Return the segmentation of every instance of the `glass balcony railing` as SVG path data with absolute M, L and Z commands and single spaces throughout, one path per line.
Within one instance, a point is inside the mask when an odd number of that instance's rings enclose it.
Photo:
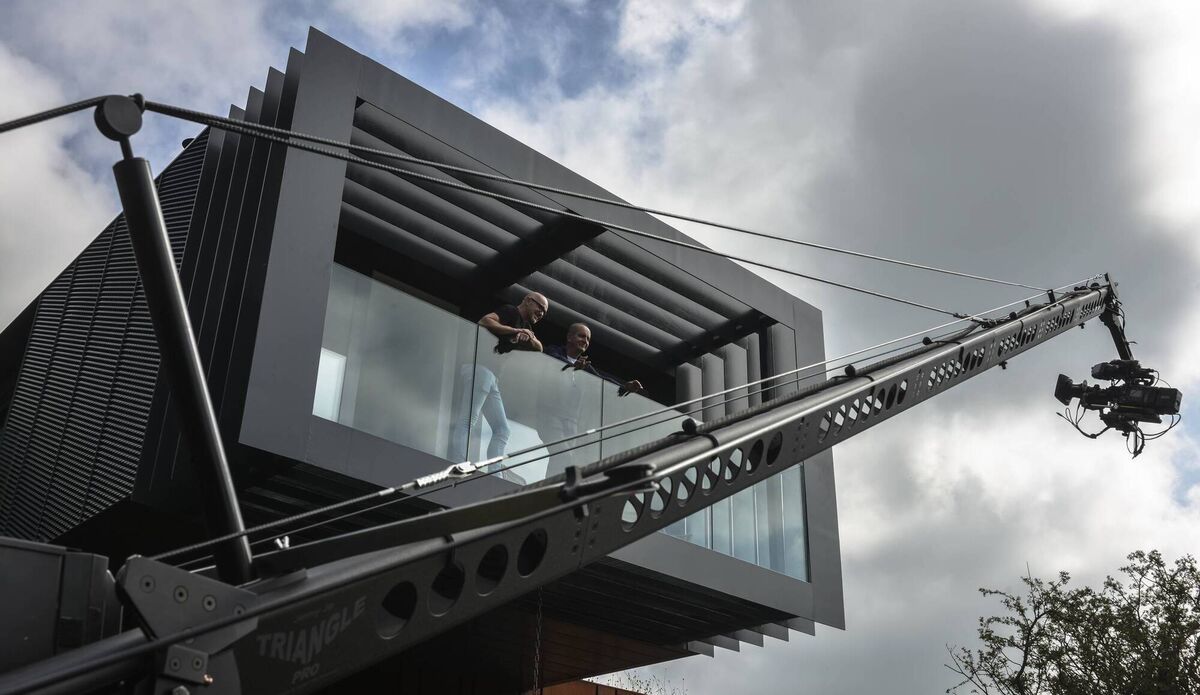
M 526 449 L 530 451 L 503 463 L 514 468 L 501 474 L 514 482 L 529 483 L 677 432 L 684 415 L 668 412 L 620 425 L 633 418 L 663 409 L 663 405 L 638 394 L 619 395 L 619 385 L 540 353 L 517 351 L 497 354 L 498 339 L 483 328 L 409 294 L 337 264 L 333 270 L 312 414 L 451 461 L 479 460 Z M 664 529 L 670 535 L 806 581 L 808 576 L 802 471 L 795 467 Z M 594 433 L 563 442 L 570 436 L 590 431 Z

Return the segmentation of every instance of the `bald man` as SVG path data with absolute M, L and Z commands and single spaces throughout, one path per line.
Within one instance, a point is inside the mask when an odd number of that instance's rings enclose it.
M 500 339 L 495 352 L 503 353 L 516 349 L 542 352 L 543 347 L 532 330 L 532 326 L 541 320 L 549 310 L 549 303 L 544 295 L 534 292 L 529 292 L 518 305 L 503 305 L 480 319 L 478 323 Z
M 510 429 L 497 378 L 491 368 L 482 364 L 466 364 L 461 368 L 459 378 L 459 403 L 464 415 L 455 419 L 447 452 L 447 458 L 455 462 L 466 461 L 468 436 L 482 414 L 492 431 L 486 457 L 490 459 L 505 453 L 510 433 Z M 531 328 L 545 316 L 549 309 L 549 303 L 545 295 L 531 291 L 516 305 L 503 305 L 479 319 L 478 323 L 499 339 L 493 352 L 504 354 L 513 350 L 542 351 L 543 347 Z
M 542 399 L 547 405 L 539 408 L 537 428 L 542 441 L 546 443 L 550 456 L 547 466 L 546 478 L 564 472 L 568 466 L 589 463 L 588 458 L 599 454 L 592 446 L 580 446 L 589 439 L 580 438 L 562 442 L 565 438 L 572 437 L 580 432 L 580 420 L 599 417 L 598 413 L 583 413 L 585 407 L 598 407 L 598 403 L 589 406 L 584 403 L 584 393 L 588 388 L 575 377 L 575 372 L 583 371 L 618 386 L 618 397 L 642 391 L 643 387 L 639 380 L 623 381 L 595 368 L 586 353 L 591 344 L 591 330 L 585 323 L 576 323 L 568 327 L 565 345 L 551 345 L 544 353 L 566 363 L 562 370 L 562 376 L 545 384 L 559 392 L 543 394 Z

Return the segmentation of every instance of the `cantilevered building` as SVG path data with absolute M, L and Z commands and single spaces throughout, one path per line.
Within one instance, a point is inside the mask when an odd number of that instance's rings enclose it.
M 600 428 L 679 402 L 713 396 L 688 410 L 697 420 L 716 418 L 796 390 L 794 382 L 727 391 L 823 359 L 821 312 L 730 261 L 558 214 L 563 211 L 681 241 L 688 238 L 648 214 L 463 173 L 387 160 L 412 174 L 385 171 L 214 128 L 200 131 L 159 177 L 159 193 L 247 524 L 276 519 L 443 470 L 456 446 L 479 461 L 496 435 L 485 418 L 471 425 L 483 369 L 497 378 L 510 428 L 507 452 L 530 449 L 525 467 L 296 533 L 291 544 L 503 494 L 546 475 L 546 453 L 577 463 L 600 459 L 680 430 L 681 411 L 591 436 L 573 451 L 545 447 L 548 416 L 569 411 L 577 431 Z M 360 679 L 384 677 L 412 692 L 511 692 L 530 687 L 536 651 L 547 684 L 802 633 L 812 634 L 816 623 L 842 628 L 843 610 L 832 457 L 824 454 L 762 482 L 545 588 L 377 665 Z M 76 546 L 120 561 L 132 553 L 150 554 L 206 538 L 189 452 L 180 432 L 122 217 L 115 219 L 0 337 L 0 535 Z M 614 195 L 314 29 L 304 53 L 294 51 L 232 117 L 602 197 Z M 516 303 L 530 290 L 547 295 L 552 309 L 536 329 L 544 344 L 562 342 L 569 324 L 583 321 L 593 330 L 592 362 L 647 386 L 642 394 L 620 396 L 617 386 L 535 353 L 494 354 L 495 339 L 474 321 L 500 303 Z M 538 205 L 488 197 L 412 175 L 446 179 Z

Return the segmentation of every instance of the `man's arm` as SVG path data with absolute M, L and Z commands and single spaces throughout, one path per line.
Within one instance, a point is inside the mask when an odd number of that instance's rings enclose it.
M 581 355 L 574 364 L 575 369 L 587 370 L 604 380 L 608 381 L 618 386 L 618 396 L 624 396 L 630 393 L 636 393 L 642 391 L 644 387 L 641 382 L 635 379 L 626 381 L 622 381 L 611 375 L 594 367 L 586 355 Z
M 514 348 L 532 351 L 542 351 L 543 346 L 532 330 L 512 327 L 501 322 L 499 315 L 495 312 L 491 312 L 481 318 L 478 323 L 500 339 L 507 339 L 514 343 Z

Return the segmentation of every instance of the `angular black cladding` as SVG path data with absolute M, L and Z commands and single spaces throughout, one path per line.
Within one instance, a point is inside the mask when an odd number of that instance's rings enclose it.
M 208 386 L 231 460 L 236 462 L 239 451 L 236 445 L 254 332 L 256 328 L 266 252 L 269 248 L 280 170 L 286 150 L 281 145 L 232 133 L 212 131 L 191 224 L 192 232 L 182 253 L 181 277 L 201 359 L 207 371 Z M 169 389 L 161 383 L 156 393 L 134 496 L 140 501 L 160 506 L 195 503 L 187 448 L 182 442 L 177 412 L 171 402 Z M 296 88 L 279 71 L 269 71 L 265 91 L 250 90 L 246 110 L 231 109 L 231 117 L 287 128 L 290 124 L 292 96 Z M 289 71 L 297 70 L 298 53 L 289 58 Z
M 134 488 L 157 380 L 159 355 L 123 216 L 118 216 L 40 296 L 0 443 L 0 533 L 38 541 L 55 538 L 84 520 L 128 497 Z M 176 256 L 180 258 L 187 237 L 208 139 L 205 131 L 159 177 L 158 186 L 164 217 Z
M 286 148 L 266 141 L 217 129 L 203 132 L 161 176 L 160 192 L 197 341 L 247 520 L 251 524 L 348 498 L 446 465 L 443 460 L 311 415 L 331 262 L 375 271 L 470 317 L 533 288 L 547 292 L 553 312 L 538 328 L 546 340 L 575 320 L 591 323 L 603 361 L 659 382 L 659 400 L 699 397 L 788 369 L 823 354 L 819 312 L 736 265 L 516 204 Z M 26 327 L 0 335 L 0 361 L 24 346 L 23 367 L 0 373 L 0 401 L 13 389 L 6 428 L 0 430 L 0 534 L 52 540 L 73 527 L 89 543 L 117 516 L 132 526 L 156 519 L 191 523 L 196 496 L 168 387 L 158 380 L 158 351 L 120 217 L 42 295 Z M 798 615 L 841 626 L 841 589 L 831 457 L 807 462 L 805 486 L 828 504 L 805 507 L 813 537 L 811 582 L 802 582 L 697 546 L 657 553 L 664 545 L 603 560 L 547 592 L 547 616 L 566 620 L 546 636 L 575 651 L 575 628 L 595 630 L 588 640 L 622 641 L 631 654 L 654 641 L 645 661 L 682 656 L 693 639 Z M 606 196 L 599 187 L 314 30 L 305 53 L 291 52 L 286 72 L 275 71 L 232 117 L 301 131 Z M 388 159 L 388 164 L 690 242 L 650 216 Z M 527 643 L 510 625 L 497 623 L 501 640 L 516 649 Z M 574 656 L 564 661 L 567 676 L 584 673 L 592 662 Z M 362 520 L 364 524 L 416 512 L 415 505 Z M 494 495 L 503 481 L 488 478 L 473 489 Z M 764 396 L 748 396 L 753 404 L 795 388 L 777 385 Z M 139 526 L 136 552 L 155 552 Z M 493 649 L 496 640 L 480 640 L 479 650 Z M 727 409 L 709 401 L 714 418 Z

